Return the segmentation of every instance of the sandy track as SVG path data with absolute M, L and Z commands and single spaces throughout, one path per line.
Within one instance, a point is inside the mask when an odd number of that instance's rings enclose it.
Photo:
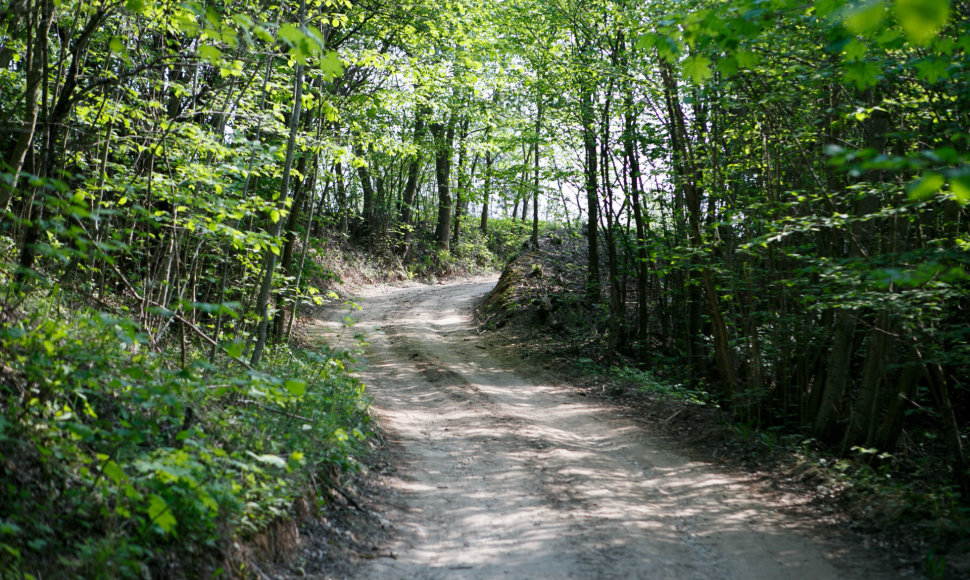
M 678 579 L 893 578 L 892 569 L 866 559 L 857 547 L 841 546 L 782 514 L 754 491 L 744 476 L 728 474 L 709 465 L 687 459 L 613 408 L 578 397 L 574 389 L 526 380 L 489 355 L 470 320 L 475 301 L 495 284 L 494 277 L 449 285 L 373 288 L 358 300 L 357 326 L 343 331 L 330 322 L 328 332 L 368 332 L 370 343 L 361 375 L 373 399 L 374 410 L 393 447 L 393 474 L 387 480 L 388 519 L 393 527 L 390 557 L 361 561 L 351 575 L 361 578 L 622 578 Z

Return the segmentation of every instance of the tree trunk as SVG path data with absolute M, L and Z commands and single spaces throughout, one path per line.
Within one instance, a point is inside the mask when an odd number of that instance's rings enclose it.
M 430 131 L 435 141 L 435 166 L 438 194 L 438 215 L 435 239 L 439 250 L 450 251 L 450 234 L 452 199 L 450 188 L 450 178 L 451 160 L 455 130 L 455 116 L 452 114 L 446 126 L 438 120 L 430 125 Z
M 375 194 L 368 163 L 359 163 L 357 170 L 361 185 L 363 200 L 363 211 L 361 227 L 359 233 L 359 239 L 369 244 L 371 240 L 371 235 L 374 229 L 375 211 Z M 359 158 L 363 158 L 367 154 L 357 143 L 354 148 L 355 153 Z M 368 153 L 372 153 L 372 147 L 370 147 Z
M 843 447 L 843 453 L 850 447 L 856 445 L 869 446 L 875 437 L 875 432 L 879 423 L 880 414 L 879 403 L 885 399 L 882 393 L 886 371 L 887 356 L 892 344 L 888 315 L 881 312 L 869 334 L 868 342 L 859 389 L 855 399 L 848 430 Z
M 33 144 L 36 129 L 45 70 L 47 65 L 48 36 L 52 21 L 53 9 L 50 0 L 40 0 L 41 15 L 37 28 L 30 31 L 34 36 L 33 43 L 27 68 L 25 94 L 25 107 L 23 129 L 8 162 L 12 175 L 10 184 L 2 188 L 2 196 L 0 196 L 0 214 L 4 214 L 10 209 L 9 205 L 16 192 L 19 179 L 28 152 Z
M 943 422 L 945 438 L 952 454 L 952 464 L 954 479 L 964 494 L 970 494 L 970 470 L 968 470 L 967 460 L 963 449 L 961 427 L 957 422 L 949 392 L 946 375 L 941 365 L 935 361 L 927 361 L 923 356 L 918 347 L 914 346 L 916 356 L 923 362 L 924 372 L 932 395 Z
M 59 156 L 57 151 L 65 121 L 76 103 L 76 96 L 77 83 L 82 74 L 85 53 L 92 37 L 99 28 L 107 12 L 104 8 L 99 8 L 89 16 L 88 20 L 71 47 L 71 62 L 52 109 L 44 120 L 45 134 L 41 154 L 40 178 L 47 178 L 60 172 L 55 171 Z M 40 240 L 46 208 L 46 203 L 39 203 L 35 213 L 30 213 L 34 209 L 27 206 L 25 215 L 29 215 L 29 225 L 24 237 L 19 260 L 19 268 L 14 277 L 14 283 L 18 285 L 25 281 L 27 274 L 33 267 L 37 252 L 37 245 Z M 43 49 L 42 62 L 46 65 L 48 60 L 46 40 L 40 45 Z M 48 3 L 44 1 L 43 10 L 53 10 Z M 50 18 L 45 12 L 44 19 Z
M 823 441 L 831 443 L 838 442 L 845 432 L 843 426 L 846 421 L 842 413 L 843 401 L 850 383 L 851 361 L 855 344 L 855 337 L 859 312 L 841 308 L 836 315 L 835 334 L 825 381 L 813 427 L 816 437 Z M 874 233 L 872 219 L 856 221 L 846 235 L 849 245 L 848 258 L 853 259 L 863 259 L 868 257 Z M 886 133 L 889 127 L 888 112 L 876 109 L 866 123 L 866 143 L 877 151 L 884 152 L 886 145 Z M 856 201 L 853 214 L 862 217 L 869 216 L 879 209 L 879 199 L 870 191 Z
M 294 197 L 284 230 L 285 241 L 280 261 L 280 270 L 291 277 L 294 273 L 292 266 L 295 243 L 297 233 L 296 229 L 306 194 L 313 187 L 312 180 L 307 176 L 294 186 Z M 285 322 L 285 310 L 284 295 L 277 295 L 277 307 L 273 324 L 275 342 L 279 343 L 283 338 L 283 329 Z M 306 175 L 306 156 L 302 156 L 299 161 L 297 171 L 302 175 Z
M 909 359 L 899 374 L 894 386 L 894 396 L 889 403 L 887 410 L 876 433 L 873 441 L 867 442 L 867 446 L 873 446 L 885 452 L 893 452 L 902 433 L 903 422 L 907 408 L 911 406 L 911 402 L 915 396 L 919 381 L 922 374 L 922 366 L 915 354 L 911 354 Z
M 701 171 L 694 158 L 687 134 L 685 117 L 680 102 L 678 88 L 670 65 L 664 62 L 661 66 L 660 71 L 665 90 L 665 99 L 670 119 L 669 130 L 674 151 L 674 159 L 687 213 L 690 244 L 698 250 L 704 247 L 701 229 Z M 700 274 L 702 287 L 713 336 L 715 359 L 722 384 L 722 398 L 727 404 L 734 395 L 736 384 L 736 372 L 727 327 L 721 312 L 711 270 L 708 266 L 700 264 Z M 692 311 L 690 319 L 696 324 L 694 318 L 699 312 L 700 292 L 693 286 L 689 293 Z M 693 327 L 690 332 L 698 332 Z
M 453 219 L 453 223 L 452 244 L 458 245 L 460 237 L 460 222 L 463 214 L 468 193 L 467 188 L 469 179 L 465 172 L 466 159 L 467 151 L 466 142 L 468 135 L 469 118 L 465 117 L 460 124 L 458 161 L 457 170 L 457 184 L 455 196 L 455 209 Z
M 346 235 L 349 230 L 349 210 L 343 173 L 342 163 L 338 161 L 334 164 L 335 182 L 335 197 L 336 197 L 339 228 L 340 233 Z
M 581 115 L 583 139 L 585 155 L 585 184 L 587 207 L 587 235 L 588 245 L 586 295 L 587 301 L 591 304 L 597 304 L 600 299 L 599 263 L 598 240 L 598 172 L 596 135 L 593 105 L 593 93 L 591 88 L 584 87 L 581 94 Z
M 487 233 L 488 227 L 489 203 L 492 175 L 492 167 L 493 159 L 491 151 L 487 151 L 485 155 L 486 166 L 483 190 L 483 204 L 480 222 L 480 229 L 483 233 Z
M 263 277 L 256 303 L 258 321 L 257 336 L 250 362 L 251 366 L 255 367 L 259 365 L 265 347 L 269 320 L 268 309 L 268 304 L 277 262 L 277 255 L 267 247 L 265 252 Z M 288 126 L 289 134 L 282 178 L 280 199 L 279 204 L 280 209 L 284 209 L 289 193 L 290 174 L 292 170 L 296 144 L 296 140 L 302 109 L 303 65 L 298 62 L 295 67 L 294 78 L 293 106 Z M 279 218 L 271 227 L 271 235 L 278 239 L 282 230 L 283 222 Z M 305 18 L 305 7 L 301 0 L 300 16 L 301 26 Z
M 422 143 L 427 128 L 426 119 L 431 113 L 431 109 L 426 104 L 418 107 L 413 135 L 413 141 L 417 149 L 408 166 L 407 180 L 403 196 L 400 215 L 400 221 L 403 232 L 402 239 L 398 252 L 402 258 L 406 256 L 409 250 L 412 233 L 411 225 L 420 170 L 424 162 Z
M 641 205 L 641 180 L 639 160 L 636 150 L 636 141 L 638 133 L 634 111 L 633 88 L 628 82 L 625 87 L 624 104 L 624 132 L 623 137 L 624 149 L 630 174 L 630 184 L 631 202 L 636 231 L 637 313 L 637 337 L 641 342 L 642 349 L 650 347 L 647 343 L 649 334 L 648 283 L 649 270 L 645 236 L 646 230 Z
M 540 163 L 539 150 L 543 111 L 543 104 L 540 95 L 537 99 L 537 114 L 535 126 L 535 136 L 533 152 L 534 170 L 533 197 L 533 219 L 531 239 L 532 248 L 538 249 L 539 245 L 538 237 L 539 221 L 539 212 L 538 208 L 539 204 L 540 188 Z

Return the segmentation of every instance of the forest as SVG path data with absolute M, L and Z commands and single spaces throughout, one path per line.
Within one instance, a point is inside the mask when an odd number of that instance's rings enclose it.
M 684 368 L 675 379 L 751 428 L 795 432 L 839 456 L 857 458 L 885 475 L 900 471 L 934 473 L 934 501 L 966 515 L 970 486 L 970 225 L 970 3 L 962 0 L 296 0 L 257 2 L 214 0 L 3 0 L 0 20 L 0 576 L 190 577 L 232 561 L 233 538 L 256 533 L 284 517 L 306 490 L 335 486 L 356 467 L 372 433 L 363 386 L 345 370 L 351 354 L 300 341 L 300 313 L 334 299 L 327 256 L 359 249 L 414 278 L 501 267 L 519 252 L 548 243 L 546 231 L 583 240 L 586 255 L 574 265 L 583 292 L 573 297 L 607 359 L 643 369 Z

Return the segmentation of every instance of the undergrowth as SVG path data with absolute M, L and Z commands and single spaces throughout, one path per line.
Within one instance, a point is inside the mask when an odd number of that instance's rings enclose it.
M 150 350 L 137 323 L 93 308 L 67 309 L 61 292 L 55 288 L 50 294 L 2 304 L 0 336 L 0 574 L 3 578 L 82 577 L 96 578 L 193 577 L 229 574 L 227 554 L 234 541 L 255 535 L 272 522 L 288 517 L 291 504 L 317 482 L 354 469 L 369 430 L 363 386 L 345 372 L 346 354 L 275 347 L 258 371 L 245 368 L 234 345 L 212 363 L 205 352 L 191 349 Z
M 930 578 L 963 578 L 970 565 L 970 505 L 950 476 L 944 444 L 934 433 L 934 413 L 920 408 L 909 413 L 909 431 L 893 454 L 860 447 L 841 449 L 815 441 L 809 428 L 781 424 L 775 419 L 747 413 L 747 398 L 738 397 L 727 407 L 713 394 L 718 390 L 696 374 L 680 352 L 671 351 L 655 338 L 636 344 L 635 354 L 615 352 L 605 307 L 587 301 L 584 270 L 585 244 L 559 231 L 560 244 L 551 235 L 537 252 L 524 252 L 506 268 L 496 288 L 477 309 L 482 330 L 507 332 L 504 339 L 513 341 L 515 351 L 548 361 L 545 365 L 567 369 L 594 392 L 639 409 L 653 425 L 695 449 L 712 453 L 719 459 L 772 474 L 780 486 L 814 497 L 813 505 L 820 510 L 838 510 L 846 524 L 874 536 L 879 544 L 896 551 L 900 559 Z
M 457 241 L 453 240 L 449 252 L 436 250 L 434 240 L 428 236 L 416 238 L 407 266 L 409 277 L 424 278 L 434 275 L 439 277 L 460 274 L 495 271 L 501 269 L 527 247 L 532 228 L 531 222 L 505 218 L 489 219 L 485 233 L 480 228 L 480 221 L 478 217 L 465 215 L 461 218 L 461 232 Z M 540 222 L 540 235 L 544 235 L 555 226 L 546 222 Z M 434 228 L 424 228 L 432 232 Z

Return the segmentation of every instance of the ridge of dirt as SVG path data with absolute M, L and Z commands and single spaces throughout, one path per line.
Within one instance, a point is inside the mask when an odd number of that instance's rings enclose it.
M 379 287 L 364 291 L 357 327 L 347 330 L 334 321 L 344 314 L 337 311 L 310 330 L 339 343 L 358 331 L 371 329 L 365 366 L 359 371 L 373 399 L 373 408 L 387 440 L 369 477 L 355 491 L 356 514 L 341 537 L 353 536 L 356 549 L 332 549 L 330 566 L 316 566 L 312 555 L 302 555 L 302 568 L 285 571 L 277 577 L 390 578 L 878 578 L 906 576 L 881 562 L 881 555 L 804 517 L 782 511 L 783 505 L 760 487 L 755 477 L 687 456 L 648 429 L 626 409 L 591 398 L 586 390 L 551 378 L 549 364 L 533 358 L 523 365 L 520 352 L 502 351 L 502 337 L 479 333 L 472 321 L 472 309 L 495 282 L 494 277 L 447 285 Z

